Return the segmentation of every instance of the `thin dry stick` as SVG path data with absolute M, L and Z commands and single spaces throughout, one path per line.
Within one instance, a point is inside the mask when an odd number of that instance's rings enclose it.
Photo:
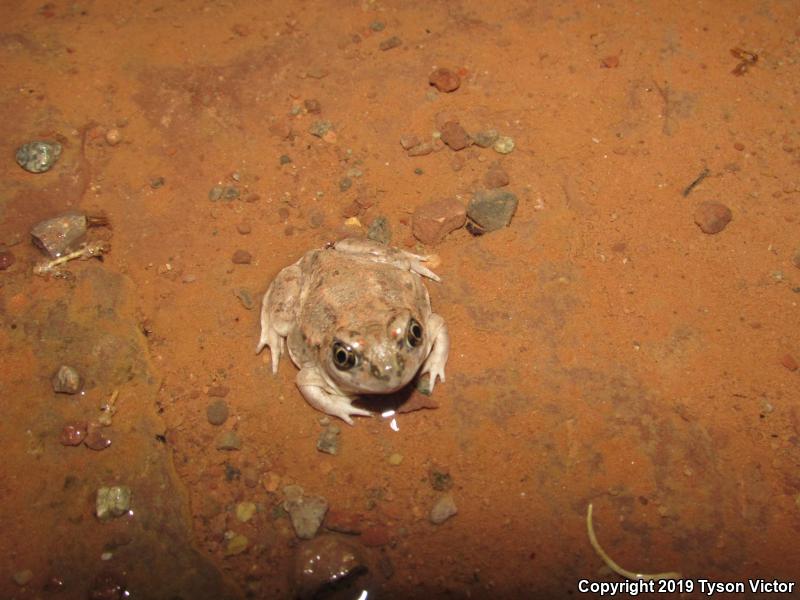
M 586 521 L 587 523 L 587 529 L 591 545 L 607 566 L 616 573 L 630 580 L 661 580 L 682 579 L 681 573 L 676 572 L 668 572 L 652 574 L 635 573 L 623 568 L 619 565 L 603 550 L 598 541 L 593 528 L 592 517 L 592 503 L 588 505 Z

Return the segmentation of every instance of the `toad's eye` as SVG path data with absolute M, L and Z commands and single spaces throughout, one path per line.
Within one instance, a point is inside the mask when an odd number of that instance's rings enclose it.
M 415 318 L 411 318 L 407 327 L 406 338 L 407 343 L 412 347 L 417 347 L 422 343 L 423 335 L 423 329 L 420 323 Z
M 339 341 L 335 341 L 332 347 L 332 356 L 333 362 L 337 369 L 344 371 L 351 369 L 357 364 L 357 356 L 349 346 Z

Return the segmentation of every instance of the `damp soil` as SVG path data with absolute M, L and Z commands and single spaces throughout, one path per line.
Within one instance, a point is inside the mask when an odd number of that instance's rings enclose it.
M 332 536 L 360 557 L 338 597 L 482 597 L 571 597 L 581 579 L 618 581 L 589 544 L 584 517 L 591 502 L 599 541 L 617 562 L 635 572 L 678 571 L 695 581 L 795 580 L 800 559 L 800 439 L 798 303 L 800 299 L 800 133 L 796 108 L 800 91 L 800 6 L 789 2 L 378 2 L 20 2 L 0 8 L 1 103 L 0 266 L 2 437 L 0 596 L 7 598 L 118 598 L 124 588 L 136 598 L 272 598 L 315 593 L 314 583 L 295 571 L 309 542 L 298 539 L 284 507 L 286 485 L 327 500 L 328 519 L 316 536 Z M 272 277 L 308 250 L 348 235 L 361 235 L 381 216 L 395 246 L 436 256 L 441 283 L 428 283 L 435 311 L 444 317 L 452 339 L 446 379 L 430 398 L 414 393 L 394 422 L 376 415 L 341 427 L 336 455 L 316 449 L 325 424 L 294 387 L 295 367 L 285 360 L 273 377 L 266 352 L 256 356 L 259 302 Z M 454 230 L 435 246 L 423 246 L 412 234 L 413 212 L 425 203 L 451 198 L 466 204 L 499 166 L 520 203 L 509 226 L 477 237 L 475 228 Z M 34 224 L 70 210 L 105 216 L 109 224 L 88 233 L 111 244 L 104 258 L 69 262 L 56 277 L 32 274 L 42 255 L 29 238 Z M 59 443 L 65 423 L 95 420 L 116 391 L 115 414 L 103 433 L 112 443 L 103 451 Z M 430 136 L 451 120 L 471 134 L 492 128 L 515 141 L 510 154 L 472 145 L 456 151 Z M 38 138 L 62 143 L 62 154 L 50 172 L 27 174 L 13 160 L 17 146 Z M 97 488 L 116 485 L 131 487 L 131 512 L 104 522 L 94 516 Z M 694 222 L 707 201 L 725 205 L 733 218 L 714 234 Z M 50 377 L 64 363 L 83 376 L 81 394 L 54 394 Z M 441 66 L 460 76 L 459 89 L 440 93 L 428 79 Z M 414 134 L 434 151 L 411 157 L 399 140 Z M 431 509 L 456 505 L 458 514 L 433 525 Z

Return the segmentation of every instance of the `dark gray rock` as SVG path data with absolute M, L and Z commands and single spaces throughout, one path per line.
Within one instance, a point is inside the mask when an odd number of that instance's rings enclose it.
M 484 232 L 494 231 L 508 226 L 515 213 L 518 203 L 516 195 L 510 192 L 501 190 L 479 190 L 472 198 L 467 209 L 467 216 Z

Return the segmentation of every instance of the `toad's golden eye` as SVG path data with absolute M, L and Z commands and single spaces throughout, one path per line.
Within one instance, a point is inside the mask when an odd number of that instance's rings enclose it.
M 420 345 L 423 339 L 423 329 L 420 323 L 415 318 L 411 318 L 407 327 L 406 338 L 407 343 L 412 347 L 416 347 Z
M 340 341 L 335 341 L 332 347 L 332 360 L 337 369 L 344 371 L 351 369 L 357 364 L 357 356 L 349 346 Z

